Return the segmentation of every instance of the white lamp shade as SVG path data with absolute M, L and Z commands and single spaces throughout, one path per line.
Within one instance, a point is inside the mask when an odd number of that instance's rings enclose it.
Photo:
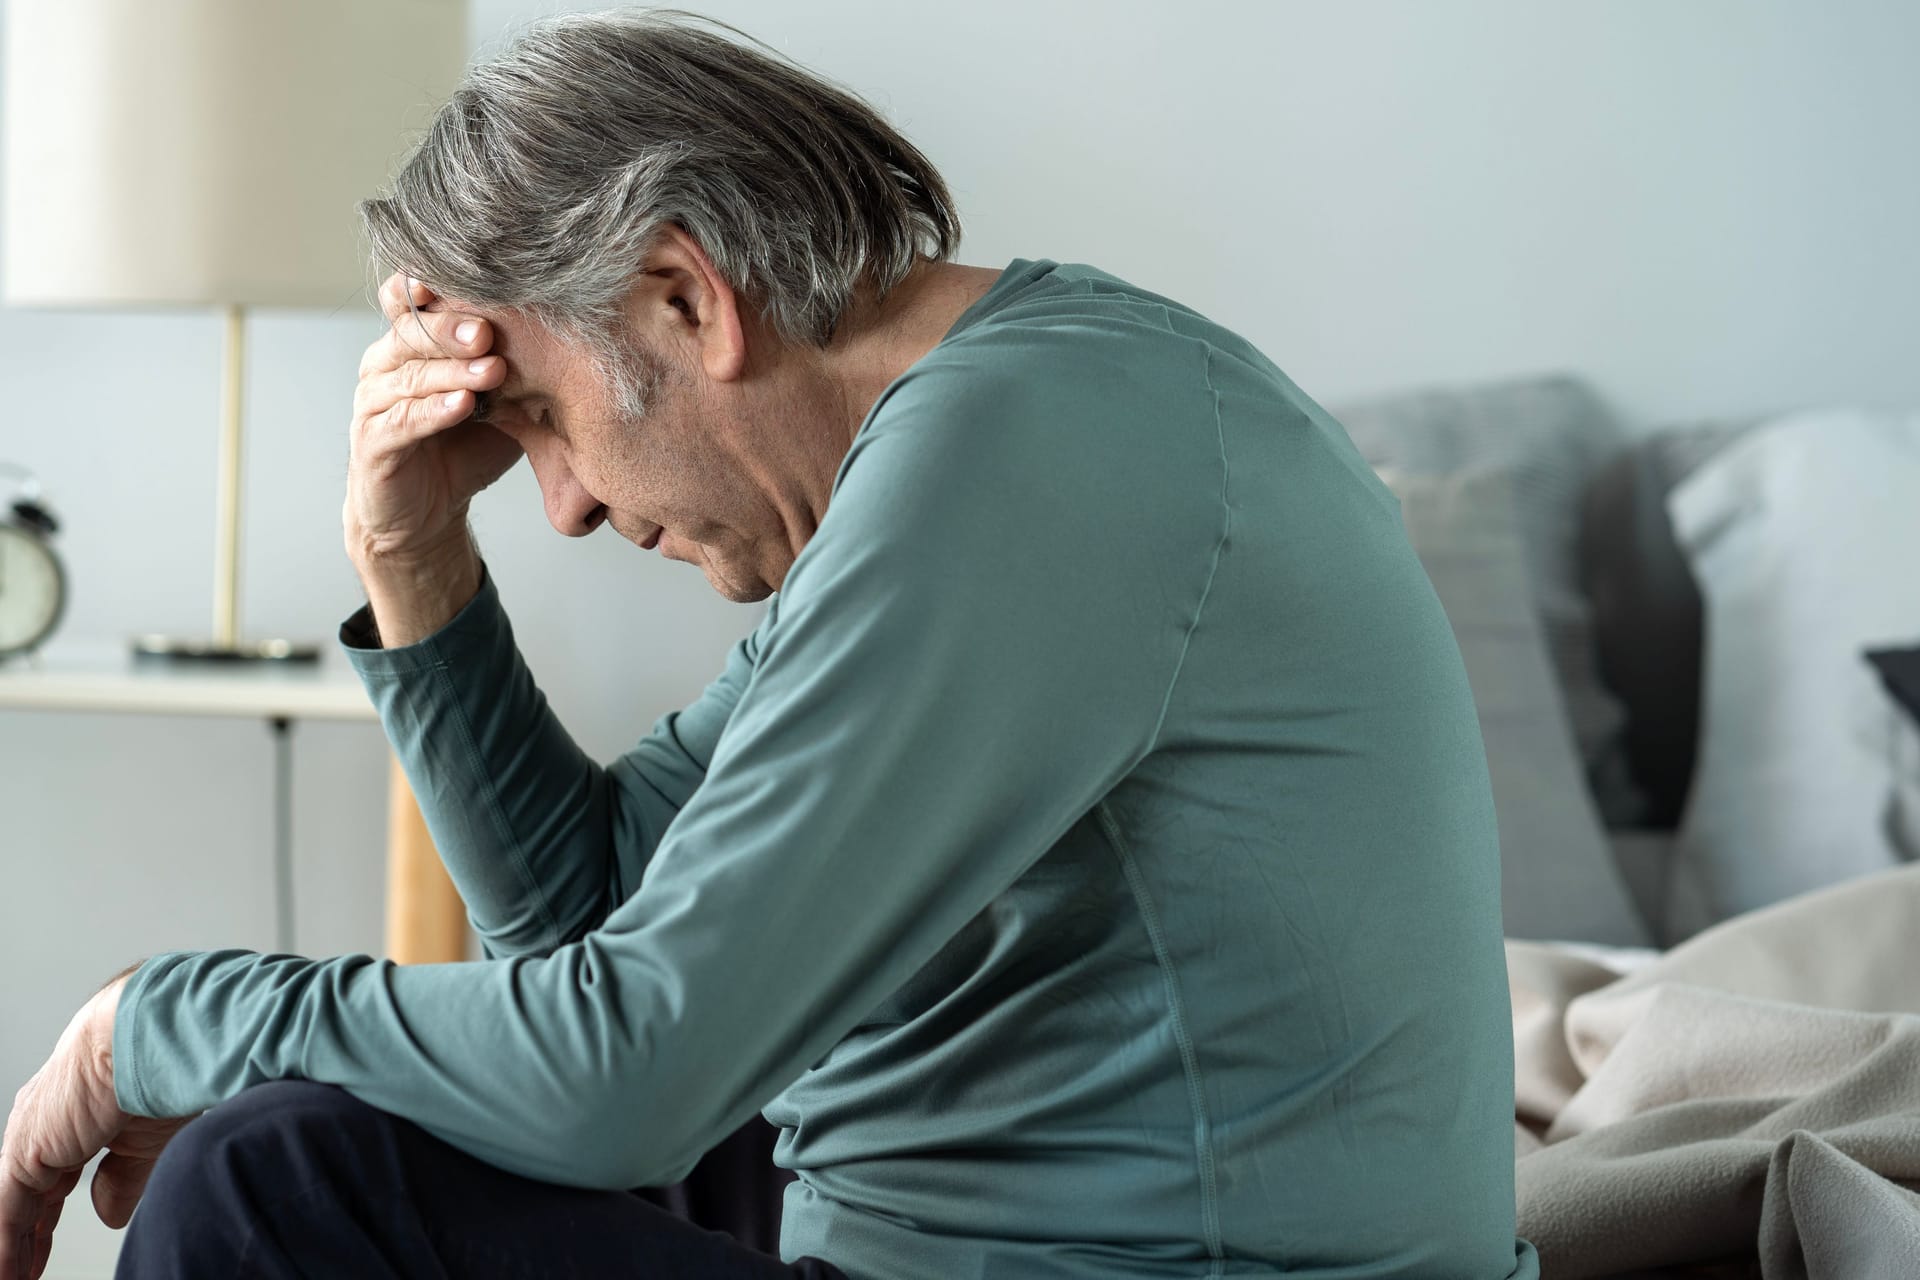
M 464 0 L 8 0 L 4 76 L 5 193 L 0 216 L 0 297 L 16 305 L 226 304 L 335 307 L 370 302 L 370 266 L 354 205 L 379 189 L 458 81 L 466 51 Z

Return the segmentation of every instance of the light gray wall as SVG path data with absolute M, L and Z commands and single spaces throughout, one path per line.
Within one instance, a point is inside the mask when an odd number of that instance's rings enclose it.
M 963 6 L 843 0 L 733 0 L 704 7 L 872 98 L 944 168 L 968 228 L 961 260 L 996 267 L 1017 256 L 1087 261 L 1193 304 L 1244 332 L 1323 402 L 1414 385 L 1568 369 L 1588 375 L 1635 429 L 1679 418 L 1845 400 L 1911 405 L 1920 399 L 1913 298 L 1920 295 L 1920 174 L 1908 160 L 1919 114 L 1920 9 L 1897 0 L 1712 0 L 1540 5 L 1520 0 L 1274 3 L 982 0 Z M 74 1008 L 120 964 L 166 947 L 271 946 L 269 746 L 262 726 L 126 716 L 0 714 L 0 1079 L 9 1091 L 36 1069 Z M 209 611 L 218 325 L 211 315 L 0 313 L 0 454 L 38 467 L 67 526 L 60 543 L 76 584 L 64 638 L 205 630 Z M 479 533 L 534 671 L 578 739 L 604 759 L 697 692 L 761 611 L 721 601 L 695 570 L 642 554 L 610 533 L 566 543 L 546 527 L 524 468 L 479 501 Z M 259 315 L 252 326 L 245 619 L 248 631 L 326 640 L 360 598 L 338 542 L 345 425 L 358 352 L 378 331 L 371 312 Z M 308 955 L 379 950 L 385 773 L 377 728 L 303 725 L 297 732 L 297 944 Z M 116 1239 L 94 1220 L 80 1190 L 59 1231 L 54 1276 L 108 1275 Z M 474 0 L 473 39 L 488 43 L 513 22 L 566 5 Z

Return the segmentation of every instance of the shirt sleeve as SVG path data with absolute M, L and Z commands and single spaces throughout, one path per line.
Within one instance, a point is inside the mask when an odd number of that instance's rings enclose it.
M 321 960 L 230 951 L 161 954 L 141 966 L 124 991 L 115 1032 L 116 1087 L 123 1109 L 160 1117 L 198 1111 L 257 1081 L 294 1075 L 334 1083 L 494 1165 L 564 1185 L 621 1188 L 676 1180 L 708 1148 L 810 1066 L 1039 858 L 1152 748 L 1225 538 L 1224 464 L 1199 359 L 1178 421 L 1145 423 L 1112 407 L 1127 396 L 1125 364 L 1116 352 L 1111 400 L 961 353 L 911 369 L 888 388 L 840 468 L 829 513 L 785 580 L 755 666 L 700 785 L 667 830 L 637 890 L 595 929 L 545 954 L 466 964 L 398 966 L 360 955 Z M 1119 421 L 1156 434 L 1147 446 L 1099 447 Z
M 368 607 L 343 622 L 339 642 L 371 697 L 487 958 L 544 954 L 583 935 L 630 895 L 670 823 L 698 786 L 757 657 L 758 630 L 732 646 L 722 673 L 688 707 L 662 716 L 636 746 L 605 767 L 588 757 L 558 721 L 518 651 L 494 581 L 485 566 L 475 598 L 438 631 L 410 646 L 379 648 Z

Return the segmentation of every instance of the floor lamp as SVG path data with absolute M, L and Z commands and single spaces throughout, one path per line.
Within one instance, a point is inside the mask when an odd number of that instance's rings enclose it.
M 240 638 L 245 311 L 248 307 L 357 307 L 371 303 L 370 271 L 355 212 L 356 201 L 374 193 L 457 79 L 466 54 L 464 0 L 8 0 L 4 76 L 5 199 L 0 219 L 0 298 L 10 305 L 68 307 L 219 307 L 224 317 L 213 625 L 210 639 L 145 636 L 134 643 L 142 656 L 228 661 L 312 659 L 317 646 Z

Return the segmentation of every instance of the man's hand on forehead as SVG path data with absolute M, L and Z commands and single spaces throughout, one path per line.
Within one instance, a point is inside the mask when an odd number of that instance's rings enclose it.
M 496 429 L 460 430 L 506 378 L 506 360 L 491 350 L 496 335 L 488 321 L 455 301 L 442 300 L 419 281 L 396 274 L 383 283 L 378 294 L 390 328 L 368 348 L 361 362 L 351 432 L 348 505 L 343 514 L 350 554 L 358 560 L 427 556 L 460 541 L 468 502 L 522 456 L 518 444 Z
M 436 330 L 425 317 L 431 315 L 446 315 L 456 310 L 455 304 L 433 292 L 426 285 L 414 282 L 411 290 L 404 299 L 417 331 L 438 347 Z M 450 353 L 443 349 L 437 349 L 434 354 L 446 355 Z M 399 319 L 395 317 L 395 328 L 399 327 Z
M 457 310 L 457 305 L 435 293 L 427 286 L 417 281 L 409 281 L 415 288 L 414 297 L 424 296 L 425 300 L 416 304 L 415 318 L 422 332 L 433 338 L 433 332 L 420 317 L 421 313 L 445 313 Z M 488 422 L 491 418 L 491 412 L 497 405 L 502 393 L 499 389 L 491 390 L 474 389 L 472 393 L 474 406 L 467 419 L 476 422 Z M 505 364 L 505 357 L 495 354 L 494 358 Z M 512 374 L 509 369 L 506 379 L 511 380 Z

